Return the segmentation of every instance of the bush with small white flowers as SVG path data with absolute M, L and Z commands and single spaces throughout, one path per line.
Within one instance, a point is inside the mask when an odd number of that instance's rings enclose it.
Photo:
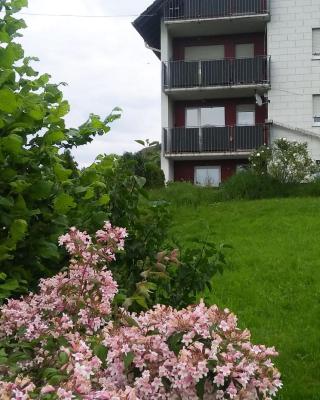
M 294 141 L 290 141 L 284 138 L 275 141 L 271 147 L 264 146 L 253 153 L 250 157 L 250 162 L 252 170 L 259 175 L 269 175 L 273 178 L 282 183 L 302 183 L 308 181 L 317 172 L 318 168 L 316 164 L 309 155 L 307 143 L 301 143 Z

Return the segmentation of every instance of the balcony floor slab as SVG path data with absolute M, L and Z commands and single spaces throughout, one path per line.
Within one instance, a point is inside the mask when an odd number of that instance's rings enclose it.
M 250 156 L 251 152 L 244 151 L 242 152 L 232 152 L 210 153 L 183 153 L 179 154 L 173 153 L 166 153 L 166 154 L 162 156 L 167 159 L 176 160 L 194 160 L 198 159 L 205 160 L 210 160 L 233 159 L 242 159 L 247 158 Z
M 202 19 L 184 19 L 166 20 L 165 24 L 168 28 L 169 33 L 171 37 L 181 37 L 204 36 L 210 36 L 226 34 L 234 34 L 256 32 L 264 32 L 266 23 L 270 21 L 270 14 L 254 14 L 252 15 L 236 15 L 225 17 Z
M 182 88 L 166 89 L 164 91 L 168 96 L 174 100 L 194 100 L 211 99 L 220 98 L 218 99 L 227 98 L 250 97 L 254 97 L 256 93 L 263 95 L 272 88 L 270 84 L 253 84 L 251 85 L 233 85 L 227 86 L 205 87 Z

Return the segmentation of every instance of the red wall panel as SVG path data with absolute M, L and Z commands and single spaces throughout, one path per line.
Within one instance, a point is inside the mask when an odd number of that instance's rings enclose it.
M 246 98 L 237 98 L 233 99 L 210 100 L 190 101 L 183 101 L 175 102 L 174 107 L 174 127 L 185 127 L 185 109 L 191 107 L 221 106 L 225 107 L 225 114 L 226 125 L 231 126 L 236 124 L 236 109 L 237 105 L 246 104 L 253 104 L 253 100 Z M 264 123 L 268 116 L 267 111 L 267 105 L 260 106 L 256 106 L 256 124 L 260 124 Z
M 235 160 L 209 160 L 187 161 L 174 161 L 174 181 L 186 181 L 194 183 L 194 168 L 198 166 L 221 166 L 221 176 L 222 182 L 226 180 L 236 173 L 237 165 L 242 164 L 247 164 L 249 160 L 245 159 L 239 159 Z
M 218 45 L 225 45 L 225 58 L 235 58 L 235 48 L 236 44 L 247 43 L 254 43 L 255 55 L 257 56 L 262 55 L 266 55 L 265 35 L 263 33 L 258 32 L 258 33 L 217 36 L 196 37 L 186 38 L 175 38 L 173 41 L 173 60 L 184 60 L 185 47 L 193 46 Z

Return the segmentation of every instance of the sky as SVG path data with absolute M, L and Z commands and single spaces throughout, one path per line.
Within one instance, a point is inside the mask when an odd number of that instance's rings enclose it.
M 71 107 L 71 111 L 66 119 L 68 127 L 76 127 L 85 122 L 91 112 L 106 117 L 116 105 L 123 109 L 122 118 L 112 124 L 111 132 L 105 136 L 95 139 L 91 144 L 80 147 L 74 151 L 74 156 L 81 166 L 89 166 L 100 153 L 114 153 L 121 154 L 125 151 L 135 151 L 141 149 L 134 139 L 148 139 L 160 141 L 160 95 L 161 91 L 160 76 L 160 63 L 154 53 L 146 48 L 142 39 L 130 23 L 136 18 L 78 18 L 21 15 L 29 27 L 23 31 L 24 36 L 22 40 L 26 55 L 41 58 L 35 67 L 38 71 L 50 73 L 54 83 L 66 82 L 69 86 L 61 88 Z M 23 13 L 99 15 L 139 15 L 153 2 L 150 0 L 29 0 L 29 7 Z

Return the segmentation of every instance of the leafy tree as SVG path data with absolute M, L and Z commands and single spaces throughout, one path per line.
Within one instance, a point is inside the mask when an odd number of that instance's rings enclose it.
M 5 15 L 0 21 L 0 257 L 1 271 L 0 298 L 8 295 L 41 276 L 54 273 L 54 267 L 59 259 L 59 251 L 55 243 L 58 236 L 69 224 L 68 216 L 76 206 L 75 190 L 72 185 L 76 167 L 71 161 L 67 153 L 61 156 L 61 151 L 91 142 L 96 135 L 103 135 L 110 130 L 108 125 L 119 116 L 119 110 L 115 109 L 109 116 L 102 120 L 96 115 L 92 114 L 86 122 L 77 129 L 66 129 L 64 118 L 69 111 L 69 106 L 58 85 L 51 83 L 49 74 L 40 75 L 31 67 L 36 58 L 25 57 L 21 45 L 16 42 L 16 38 L 20 36 L 19 30 L 26 27 L 23 20 L 15 18 L 14 14 L 27 4 L 27 0 L 0 0 L 0 11 Z

